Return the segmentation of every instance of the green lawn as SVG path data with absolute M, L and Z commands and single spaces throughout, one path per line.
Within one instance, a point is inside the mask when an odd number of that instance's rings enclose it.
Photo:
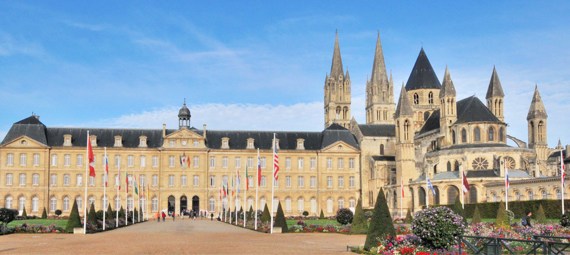
M 8 226 L 11 227 L 18 226 L 23 224 L 26 223 L 30 225 L 44 225 L 48 226 L 52 224 L 54 224 L 58 227 L 65 228 L 67 223 L 67 220 L 51 219 L 29 219 L 25 220 L 15 220 L 9 223 Z
M 319 225 L 323 226 L 330 225 L 340 225 L 336 220 L 324 219 L 318 219 L 316 220 L 302 220 L 308 225 Z M 292 226 L 297 224 L 298 220 L 287 220 L 287 224 L 288 226 Z

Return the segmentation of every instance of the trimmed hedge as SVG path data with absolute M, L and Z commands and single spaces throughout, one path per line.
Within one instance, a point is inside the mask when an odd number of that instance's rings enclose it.
M 532 211 L 535 215 L 542 203 L 546 218 L 558 219 L 562 216 L 561 209 L 561 200 L 533 200 L 531 201 L 509 201 L 509 211 L 512 211 L 515 215 L 516 218 L 520 218 L 525 215 L 526 215 L 526 211 Z M 501 201 L 502 202 L 495 202 L 472 204 L 465 204 L 465 216 L 472 219 L 475 207 L 478 206 L 481 216 L 481 218 L 495 218 L 499 209 L 499 205 L 505 203 Z M 565 200 L 565 208 L 570 208 L 570 200 Z

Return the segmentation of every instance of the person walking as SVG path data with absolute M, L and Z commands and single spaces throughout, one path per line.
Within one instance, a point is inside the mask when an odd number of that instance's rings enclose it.
M 160 212 L 157 212 L 156 214 L 156 218 L 157 222 L 160 222 Z
M 172 218 L 174 222 L 175 220 L 175 212 L 172 212 Z
M 162 216 L 161 214 L 163 222 L 165 221 L 166 215 L 164 211 L 162 211 Z
M 532 228 L 531 219 L 532 213 L 531 211 L 527 211 L 527 213 L 521 220 L 521 225 L 525 227 L 529 227 Z

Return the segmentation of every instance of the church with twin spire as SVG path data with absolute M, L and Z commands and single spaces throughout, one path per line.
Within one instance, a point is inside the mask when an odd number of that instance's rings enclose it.
M 458 98 L 450 70 L 446 67 L 440 80 L 430 62 L 425 50 L 421 48 L 407 80 L 400 88 L 397 102 L 392 74 L 388 73 L 379 34 L 377 38 L 370 77 L 366 82 L 365 123 L 355 119 L 351 111 L 352 85 L 349 71 L 344 69 L 338 33 L 334 41 L 330 73 L 324 77 L 324 130 L 319 132 L 210 130 L 205 124 L 199 129 L 191 125 L 191 112 L 185 101 L 178 114 L 179 126 L 168 128 L 164 125 L 155 129 L 105 128 L 82 127 L 68 128 L 46 126 L 36 114 L 14 123 L 0 144 L 0 207 L 27 210 L 28 215 L 40 215 L 45 207 L 49 215 L 60 209 L 67 216 L 74 201 L 81 205 L 85 198 L 99 210 L 110 204 L 112 208 L 139 209 L 149 215 L 161 211 L 176 213 L 189 210 L 218 214 L 237 207 L 247 210 L 257 204 L 260 210 L 272 201 L 275 209 L 281 202 L 286 215 L 334 215 L 339 208 L 354 208 L 359 198 L 364 208 L 373 208 L 379 189 L 384 189 L 390 210 L 396 216 L 418 211 L 429 205 L 452 204 L 459 197 L 466 197 L 464 203 L 499 202 L 507 196 L 510 200 L 559 199 L 569 189 L 560 185 L 561 166 L 568 163 L 567 152 L 570 148 L 559 143 L 554 149 L 547 145 L 547 114 L 537 86 L 534 91 L 527 116 L 528 136 L 526 140 L 509 135 L 504 106 L 505 94 L 496 67 L 492 69 L 488 85 L 481 83 L 481 89 L 487 88 L 484 101 L 476 97 Z M 221 196 L 221 190 L 239 177 L 248 179 L 249 191 L 259 187 L 257 202 L 254 193 Z M 87 138 L 92 142 L 97 177 L 85 176 Z M 279 178 L 275 182 L 275 195 L 271 196 L 273 143 L 279 149 Z M 109 163 L 109 193 L 104 193 L 102 172 L 106 155 Z M 121 183 L 141 187 L 139 194 L 118 189 Z M 463 174 L 468 179 L 469 191 L 462 196 Z M 512 187 L 505 191 L 504 182 L 507 171 Z M 258 166 L 262 170 L 259 179 L 254 175 Z M 85 184 L 90 192 L 84 197 Z

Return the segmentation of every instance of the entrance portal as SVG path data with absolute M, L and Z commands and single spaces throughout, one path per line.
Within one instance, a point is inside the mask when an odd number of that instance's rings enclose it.
M 187 208 L 187 198 L 186 196 L 182 196 L 180 199 L 180 213 L 182 214 Z
M 198 213 L 200 209 L 199 204 L 199 197 L 197 196 L 193 196 L 192 199 L 192 210 L 197 213 Z
M 173 211 L 174 213 L 175 207 L 175 197 L 172 195 L 168 197 L 168 212 L 169 216 Z

